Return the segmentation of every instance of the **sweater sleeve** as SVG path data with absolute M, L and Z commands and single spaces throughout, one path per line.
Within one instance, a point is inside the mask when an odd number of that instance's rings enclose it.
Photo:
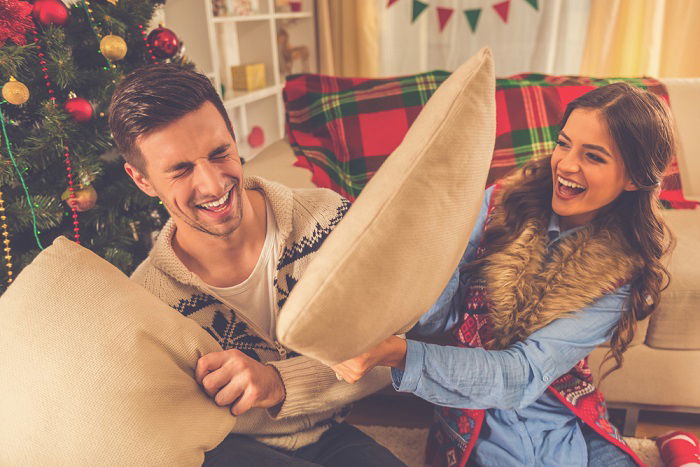
M 285 386 L 286 396 L 282 405 L 267 411 L 273 419 L 277 419 L 305 414 L 325 411 L 335 409 L 356 401 L 389 385 L 391 381 L 389 368 L 385 367 L 375 368 L 354 385 L 338 380 L 333 370 L 325 364 L 305 356 L 299 356 L 283 360 L 266 362 L 278 371 Z

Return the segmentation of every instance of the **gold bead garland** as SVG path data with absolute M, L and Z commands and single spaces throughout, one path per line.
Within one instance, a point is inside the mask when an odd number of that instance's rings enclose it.
M 3 249 L 5 253 L 4 258 L 6 263 L 7 273 L 7 282 L 8 286 L 13 281 L 12 260 L 9 236 L 9 231 L 8 233 L 7 227 L 4 203 L 3 194 L 0 190 L 0 220 L 2 223 L 0 227 L 2 230 L 3 242 L 4 246 Z

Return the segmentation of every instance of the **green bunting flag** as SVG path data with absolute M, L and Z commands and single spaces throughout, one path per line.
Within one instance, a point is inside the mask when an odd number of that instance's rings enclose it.
M 538 0 L 526 0 L 526 2 L 532 6 L 535 10 L 538 10 Z
M 472 32 L 475 32 L 482 8 L 477 8 L 479 9 L 474 9 L 464 10 L 464 14 L 465 14 L 469 24 Z
M 415 22 L 416 20 L 421 14 L 428 6 L 428 4 L 420 1 L 418 0 L 413 0 L 412 18 L 412 22 Z

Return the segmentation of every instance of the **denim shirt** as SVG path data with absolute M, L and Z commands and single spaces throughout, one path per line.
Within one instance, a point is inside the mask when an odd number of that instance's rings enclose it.
M 500 466 L 526 465 L 533 466 L 587 466 L 587 450 L 577 417 L 546 389 L 556 379 L 566 373 L 597 346 L 609 339 L 629 296 L 629 285 L 626 284 L 570 317 L 558 319 L 533 333 L 526 339 L 503 350 L 491 350 L 435 345 L 408 339 L 405 370 L 392 369 L 393 386 L 397 391 L 413 393 L 430 402 L 447 407 L 487 409 L 482 429 L 471 456 L 479 465 Z M 458 322 L 463 312 L 463 298 L 459 287 L 461 266 L 474 259 L 482 236 L 493 188 L 486 190 L 481 210 L 464 256 L 441 296 L 410 332 L 412 336 L 439 335 L 453 328 Z M 548 227 L 549 247 L 580 228 L 560 232 L 558 216 L 553 212 Z

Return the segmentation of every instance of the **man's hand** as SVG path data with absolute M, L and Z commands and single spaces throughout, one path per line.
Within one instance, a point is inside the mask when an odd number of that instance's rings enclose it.
M 396 336 L 391 336 L 367 352 L 332 367 L 338 377 L 349 383 L 353 384 L 359 380 L 371 370 L 377 366 L 388 366 L 403 369 L 405 366 L 405 359 L 407 346 L 405 340 Z
M 231 413 L 236 416 L 241 415 L 252 408 L 271 408 L 283 402 L 285 395 L 284 385 L 277 371 L 274 367 L 262 364 L 235 349 L 225 351 L 209 353 L 198 360 L 195 372 L 195 378 L 209 396 L 213 398 L 217 405 L 222 406 L 232 404 Z

